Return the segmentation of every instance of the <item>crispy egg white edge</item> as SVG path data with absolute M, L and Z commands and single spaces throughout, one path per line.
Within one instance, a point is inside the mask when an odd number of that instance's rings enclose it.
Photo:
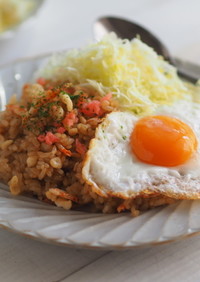
M 139 161 L 130 151 L 129 138 L 119 141 L 126 147 L 126 151 L 133 162 L 133 164 L 138 164 L 142 169 L 143 173 L 136 172 L 131 182 L 131 189 L 127 189 L 128 185 L 124 190 L 119 183 L 114 183 L 114 186 L 105 182 L 105 175 L 107 179 L 110 175 L 109 168 L 115 166 L 113 162 L 108 166 L 108 172 L 100 165 L 101 169 L 97 171 L 98 166 L 94 168 L 99 162 L 97 155 L 100 147 L 100 156 L 102 156 L 106 151 L 105 145 L 102 149 L 102 140 L 105 140 L 106 129 L 111 128 L 113 120 L 112 117 L 117 115 L 129 117 L 126 124 L 130 137 L 134 124 L 139 118 L 127 112 L 111 112 L 103 121 L 96 130 L 95 138 L 91 140 L 88 152 L 87 152 L 82 171 L 82 175 L 85 181 L 91 186 L 93 191 L 104 197 L 113 196 L 126 199 L 138 196 L 145 196 L 155 194 L 160 194 L 171 197 L 181 199 L 195 199 L 200 198 L 200 153 L 199 144 L 197 151 L 191 159 L 185 164 L 175 167 L 163 167 L 146 164 Z M 153 114 L 160 114 L 167 115 L 178 118 L 192 127 L 200 145 L 200 105 L 198 104 L 186 101 L 180 101 L 171 106 L 162 106 Z M 105 156 L 104 161 L 105 164 L 109 162 L 109 156 Z M 116 132 L 120 133 L 120 124 L 119 124 Z M 119 133 L 116 138 L 121 138 Z M 198 121 L 199 116 L 199 123 L 194 121 Z M 130 126 L 130 121 L 132 122 Z

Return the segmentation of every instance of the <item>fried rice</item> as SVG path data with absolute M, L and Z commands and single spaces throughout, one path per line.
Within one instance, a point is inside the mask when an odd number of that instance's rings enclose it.
M 90 141 L 94 137 L 96 128 L 103 120 L 107 114 L 118 109 L 117 101 L 113 98 L 111 92 L 104 95 L 90 85 L 85 84 L 73 85 L 68 82 L 63 82 L 38 79 L 37 83 L 24 85 L 20 101 L 17 101 L 16 97 L 12 97 L 4 112 L 0 112 L 0 179 L 5 183 L 9 185 L 10 190 L 13 195 L 26 194 L 32 195 L 38 199 L 65 209 L 85 209 L 91 212 L 97 212 L 110 213 L 126 211 L 130 211 L 134 217 L 142 211 L 158 206 L 173 203 L 174 199 L 155 194 L 150 197 L 137 197 L 132 199 L 126 200 L 114 197 L 102 197 L 92 191 L 91 187 L 82 179 L 82 169 L 84 158 L 89 146 Z

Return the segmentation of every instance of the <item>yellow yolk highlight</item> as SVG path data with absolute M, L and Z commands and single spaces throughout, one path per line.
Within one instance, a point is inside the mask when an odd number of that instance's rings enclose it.
M 195 135 L 191 127 L 186 124 L 178 119 L 167 116 L 151 116 L 145 117 L 141 119 L 136 123 L 131 136 L 130 142 L 132 151 L 140 161 L 150 164 L 161 166 L 177 166 L 182 164 L 189 160 L 190 158 L 197 149 L 197 140 Z

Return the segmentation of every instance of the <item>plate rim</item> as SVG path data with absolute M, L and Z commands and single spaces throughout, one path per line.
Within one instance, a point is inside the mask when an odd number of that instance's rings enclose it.
M 39 236 L 29 234 L 28 232 L 19 231 L 0 222 L 0 228 L 3 228 L 2 229 L 21 236 L 25 238 L 33 240 L 44 243 L 58 246 L 62 247 L 66 247 L 73 248 L 89 250 L 106 251 L 125 251 L 134 249 L 139 248 L 143 248 L 154 247 L 158 246 L 172 243 L 183 240 L 188 239 L 192 237 L 200 235 L 200 230 L 190 233 L 179 236 L 176 237 L 176 238 L 163 241 L 159 242 L 160 241 L 154 242 L 144 243 L 135 245 L 131 245 L 127 246 L 123 245 L 112 245 L 108 246 L 87 244 L 79 243 L 78 244 L 66 242 L 60 242 L 56 240 Z

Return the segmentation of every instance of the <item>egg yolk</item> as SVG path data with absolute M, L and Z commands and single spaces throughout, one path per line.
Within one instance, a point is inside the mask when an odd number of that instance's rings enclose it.
M 150 164 L 162 166 L 177 166 L 182 164 L 186 162 L 192 155 L 197 149 L 197 140 L 195 135 L 192 129 L 186 124 L 178 119 L 167 116 L 149 116 L 141 119 L 136 123 L 130 138 L 131 148 L 136 157 L 143 162 Z

